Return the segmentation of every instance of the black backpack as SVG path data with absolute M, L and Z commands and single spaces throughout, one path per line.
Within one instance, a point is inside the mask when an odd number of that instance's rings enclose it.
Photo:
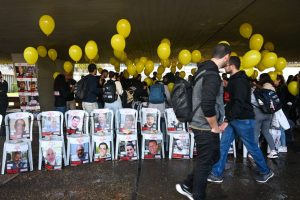
M 200 105 L 197 105 L 196 109 L 194 111 L 193 108 L 193 101 L 192 103 L 193 89 L 194 85 L 202 78 L 205 72 L 208 74 L 217 74 L 217 72 L 211 71 L 202 70 L 198 70 L 194 75 L 195 79 L 191 82 L 186 81 L 185 79 L 179 78 L 176 79 L 174 85 L 173 91 L 171 95 L 171 103 L 177 119 L 181 122 L 191 122 L 194 115 L 197 110 L 199 109 Z
M 85 77 L 83 77 L 75 84 L 74 88 L 74 92 L 75 98 L 79 100 L 83 100 L 85 97 L 87 93 L 88 86 L 86 85 L 88 85 L 87 81 Z
M 115 81 L 111 80 L 109 80 L 104 84 L 104 88 L 103 99 L 105 103 L 112 103 L 116 101 L 118 97 L 118 95 L 116 93 L 116 88 Z
M 280 100 L 276 92 L 272 90 L 266 89 L 262 89 L 256 88 L 253 92 L 254 95 L 257 101 L 259 107 L 263 113 L 268 114 L 272 114 L 281 109 L 282 107 Z

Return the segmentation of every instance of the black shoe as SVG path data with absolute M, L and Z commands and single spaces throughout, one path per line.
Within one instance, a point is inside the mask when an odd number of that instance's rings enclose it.
M 194 200 L 192 193 L 190 189 L 190 188 L 183 184 L 176 184 L 176 188 L 177 192 L 178 192 L 183 195 L 190 199 L 190 200 Z
M 256 181 L 260 183 L 266 183 L 268 180 L 274 176 L 274 172 L 271 170 L 270 169 L 269 173 L 262 175 L 256 178 Z
M 217 183 L 222 183 L 223 181 L 223 177 L 219 177 L 215 176 L 212 174 L 210 174 L 207 179 L 208 182 Z

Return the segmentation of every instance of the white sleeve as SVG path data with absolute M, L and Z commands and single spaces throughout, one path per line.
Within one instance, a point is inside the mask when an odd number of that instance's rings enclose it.
M 282 110 L 281 108 L 280 110 L 279 110 L 275 113 L 276 117 L 277 118 L 279 123 L 281 127 L 285 130 L 289 129 L 290 127 L 289 123 L 283 111 Z
M 121 83 L 118 81 L 115 82 L 116 86 L 116 91 L 118 95 L 122 95 L 123 93 L 123 89 Z

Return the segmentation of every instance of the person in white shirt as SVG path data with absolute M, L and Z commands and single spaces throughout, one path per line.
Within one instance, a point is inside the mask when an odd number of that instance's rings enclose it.
M 116 111 L 122 108 L 122 102 L 120 97 L 123 93 L 123 89 L 121 84 L 120 81 L 116 80 L 115 72 L 111 71 L 109 73 L 109 80 L 111 80 L 115 82 L 116 90 L 117 99 L 114 102 L 110 103 L 105 102 L 105 104 L 104 108 L 106 108 L 110 109 L 114 111 L 114 114 L 116 114 Z

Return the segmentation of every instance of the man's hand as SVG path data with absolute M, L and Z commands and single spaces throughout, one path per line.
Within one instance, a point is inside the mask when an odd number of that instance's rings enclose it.
M 212 134 L 213 133 L 219 134 L 221 131 L 219 127 L 217 126 L 211 129 Z
M 219 127 L 220 131 L 223 132 L 226 128 L 228 126 L 228 122 L 223 122 Z

